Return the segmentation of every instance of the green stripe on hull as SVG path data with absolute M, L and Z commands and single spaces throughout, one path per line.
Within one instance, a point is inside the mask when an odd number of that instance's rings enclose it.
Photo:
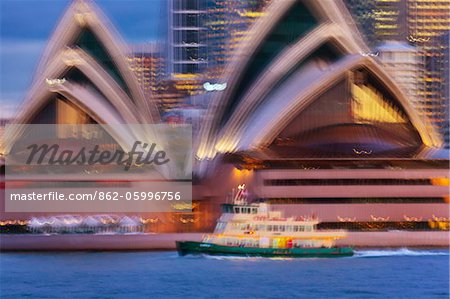
M 247 256 L 270 257 L 283 257 L 302 258 L 325 257 L 323 258 L 335 257 L 352 256 L 353 252 L 352 248 L 348 247 L 320 248 L 263 248 L 243 247 L 223 246 L 210 243 L 194 242 L 188 241 L 182 242 L 178 241 L 176 242 L 178 253 L 182 256 L 189 254 L 197 255 L 200 254 L 216 255 L 235 256 Z

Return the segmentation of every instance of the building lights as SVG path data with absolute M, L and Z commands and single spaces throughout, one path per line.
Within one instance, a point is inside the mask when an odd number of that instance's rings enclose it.
M 363 53 L 365 52 L 360 52 L 360 55 L 366 57 L 377 57 L 379 54 L 379 52 L 371 53 L 372 52 Z
M 340 222 L 354 222 L 356 221 L 356 217 L 343 217 L 337 216 L 337 218 L 339 221 Z
M 227 85 L 227 83 L 221 83 L 223 84 L 218 83 L 212 84 L 209 82 L 207 82 L 203 84 L 204 89 L 209 92 L 212 91 L 222 91 L 226 89 Z
M 423 218 L 424 217 L 412 217 L 405 215 L 403 216 L 405 220 L 411 222 L 411 221 L 414 222 L 421 222 Z
M 45 80 L 46 84 L 50 86 L 54 86 L 59 84 L 63 84 L 67 81 L 66 80 L 65 78 L 59 79 L 50 79 L 46 78 Z
M 390 218 L 389 216 L 385 217 L 380 216 L 378 217 L 375 216 L 371 214 L 370 216 L 373 221 L 378 222 L 385 222 L 389 220 Z
M 429 36 L 428 38 L 423 38 L 410 35 L 406 39 L 411 42 L 423 43 L 426 42 L 430 41 L 430 40 Z
M 365 150 L 359 150 L 354 148 L 353 151 L 355 153 L 359 155 L 370 155 L 372 152 L 372 150 L 367 151 Z

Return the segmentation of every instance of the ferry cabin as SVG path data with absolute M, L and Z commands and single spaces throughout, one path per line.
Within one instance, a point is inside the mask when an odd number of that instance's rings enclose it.
M 345 232 L 341 231 L 317 231 L 316 227 L 319 221 L 313 217 L 283 218 L 280 211 L 269 211 L 267 204 L 262 203 L 260 204 L 239 205 L 227 204 L 223 205 L 223 213 L 218 222 L 213 235 L 206 236 L 203 242 L 207 242 L 229 246 L 255 247 L 293 248 L 308 247 L 332 247 L 336 239 L 345 237 Z

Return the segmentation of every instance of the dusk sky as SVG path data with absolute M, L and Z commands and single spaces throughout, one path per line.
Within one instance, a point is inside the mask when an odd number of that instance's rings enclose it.
M 71 1 L 67 0 L 0 0 L 0 87 L 0 101 L 1 105 L 0 118 L 13 116 L 18 105 L 22 102 L 31 83 L 35 69 L 46 44 L 62 15 Z M 161 5 L 163 0 L 129 0 L 125 1 L 113 0 L 97 0 L 96 3 L 120 33 L 125 41 L 130 44 L 140 44 L 157 40 L 161 35 L 165 25 L 166 5 Z

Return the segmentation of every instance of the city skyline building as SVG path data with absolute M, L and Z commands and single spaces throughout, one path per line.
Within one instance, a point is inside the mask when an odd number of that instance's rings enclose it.
M 409 96 L 416 109 L 419 111 L 423 111 L 423 101 L 421 100 L 423 85 L 420 79 L 422 70 L 424 66 L 424 62 L 420 60 L 421 56 L 417 53 L 418 51 L 417 47 L 412 46 L 407 43 L 393 40 L 389 40 L 381 44 L 376 50 L 377 55 L 384 67 L 399 84 Z M 424 121 L 427 121 L 427 118 L 423 118 Z
M 444 68 L 443 75 L 444 75 L 443 80 L 443 84 L 441 84 L 442 93 L 447 100 L 447 109 L 444 110 L 445 118 L 447 121 L 446 125 L 449 126 L 450 116 L 450 59 L 450 40 L 449 38 L 450 34 L 449 30 L 442 38 L 444 45 L 449 45 L 446 50 L 445 47 L 442 58 Z M 448 148 L 450 144 L 450 129 L 444 129 L 444 141 Z
M 423 76 L 423 81 L 425 86 L 422 98 L 424 99 L 424 111 L 429 117 L 431 124 L 439 131 L 445 142 L 447 148 L 450 146 L 447 138 L 444 137 L 449 135 L 449 121 L 448 116 L 449 102 L 448 93 L 445 89 L 449 87 L 448 77 L 449 67 L 448 62 L 445 57 L 449 50 L 448 38 L 446 39 L 450 30 L 450 0 L 408 0 L 408 16 L 407 23 L 409 34 L 408 38 L 409 42 L 415 44 L 421 48 L 423 57 L 425 64 Z
M 374 31 L 375 37 L 378 43 L 390 40 L 394 40 L 404 42 L 409 33 L 407 24 L 408 14 L 408 7 L 407 0 L 375 0 L 373 15 L 374 19 Z
M 216 89 L 209 89 L 205 84 L 211 86 L 225 83 L 220 81 L 225 66 L 230 60 L 234 51 L 246 36 L 248 28 L 253 24 L 256 19 L 264 15 L 263 9 L 271 1 L 267 0 L 247 0 L 243 1 L 231 0 L 171 0 L 168 6 L 169 33 L 168 40 L 168 72 L 170 79 L 176 81 L 175 87 L 191 96 L 195 96 L 210 93 Z
M 228 88 L 215 99 L 207 113 L 208 117 L 202 125 L 195 169 L 203 179 L 195 190 L 197 194 L 216 198 L 221 203 L 221 195 L 234 186 L 245 183 L 253 197 L 273 204 L 288 216 L 314 213 L 331 227 L 369 230 L 382 228 L 397 229 L 427 227 L 427 221 L 434 212 L 448 210 L 448 158 L 445 151 L 433 150 L 440 145 L 440 138 L 422 122 L 408 95 L 374 57 L 360 54 L 370 52 L 360 37 L 356 28 L 349 24 L 345 9 L 340 1 L 299 1 L 291 3 L 279 1 L 272 4 L 267 11 L 270 17 L 259 19 L 243 45 L 238 49 L 227 71 Z
M 438 130 L 441 136 L 445 141 L 444 146 L 449 148 L 449 123 L 448 119 L 449 99 L 447 90 L 449 85 L 448 78 L 449 69 L 445 54 L 449 52 L 448 33 L 450 29 L 450 0 L 371 0 L 367 1 L 357 0 L 346 0 L 347 5 L 354 15 L 356 20 L 360 22 L 360 26 L 367 35 L 371 45 L 380 46 L 381 42 L 390 41 L 407 42 L 418 49 L 418 60 L 423 61 L 423 67 L 420 73 L 420 90 L 418 97 L 422 103 L 421 116 L 429 119 L 429 125 Z
M 373 47 L 377 46 L 376 42 L 375 33 L 374 19 L 375 11 L 375 4 L 374 0 L 360 1 L 362 0 L 345 0 L 345 3 L 359 29 L 363 34 L 366 41 L 369 46 Z
M 136 77 L 137 81 L 141 87 L 148 102 L 149 101 L 155 101 L 161 111 L 164 104 L 160 98 L 159 95 L 165 91 L 162 83 L 166 76 L 165 63 L 162 46 L 156 43 L 151 43 L 147 44 L 142 44 L 130 46 L 131 53 L 126 56 L 131 70 Z

